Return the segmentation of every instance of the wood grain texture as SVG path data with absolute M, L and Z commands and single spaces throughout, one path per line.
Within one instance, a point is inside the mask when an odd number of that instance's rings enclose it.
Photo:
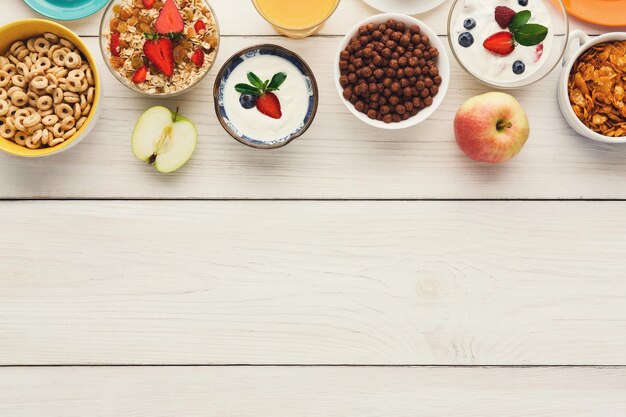
M 144 367 L 134 368 L 0 368 L 0 414 L 13 417 L 73 417 L 96 416 L 100 417 L 225 416 L 291 417 L 295 415 L 311 417 L 407 417 L 411 416 L 446 417 L 452 415 L 460 417 L 622 417 L 626 412 L 626 373 L 625 369 L 561 368 L 517 369 L 443 368 L 297 368 Z
M 425 364 L 470 365 L 605 364 L 626 365 L 626 298 L 623 255 L 626 251 L 626 230 L 620 227 L 626 203 L 618 202 L 359 202 L 146 202 L 6 202 L 0 205 L 3 238 L 0 244 L 0 364 Z
M 235 36 L 258 35 L 262 36 L 275 34 L 273 28 L 257 13 L 250 0 L 209 0 L 214 8 L 219 22 L 222 34 L 228 36 Z M 380 12 L 368 6 L 360 0 L 342 0 L 336 12 L 321 29 L 320 35 L 344 35 L 347 30 L 362 20 Z M 438 8 L 417 17 L 431 27 L 440 35 L 446 35 L 448 12 L 453 0 L 448 0 Z M 80 35 L 95 36 L 99 35 L 99 27 L 102 11 L 92 16 L 82 20 L 69 22 L 61 22 L 74 30 Z M 20 19 L 38 17 L 36 13 L 31 10 L 20 0 L 11 0 L 11 12 L 0 16 L 0 24 Z M 581 21 L 575 18 L 571 18 L 571 29 L 580 29 L 592 34 L 606 33 L 607 29 Z M 626 27 L 614 30 L 626 30 Z
M 321 104 L 315 123 L 303 137 L 283 149 L 272 151 L 261 151 L 248 148 L 235 141 L 225 133 L 215 118 L 212 97 L 213 76 L 202 82 L 199 87 L 184 97 L 165 101 L 143 99 L 121 85 L 103 68 L 105 86 L 102 117 L 90 137 L 70 152 L 44 159 L 26 160 L 2 154 L 0 158 L 3 179 L 0 183 L 0 198 L 304 198 L 444 199 L 521 198 L 559 199 L 564 198 L 626 198 L 623 179 L 626 174 L 626 147 L 593 143 L 578 136 L 569 128 L 559 112 L 554 92 L 558 71 L 533 87 L 515 93 L 529 113 L 532 133 L 527 145 L 517 158 L 503 166 L 487 166 L 475 163 L 461 154 L 454 140 L 452 121 L 459 106 L 469 97 L 489 90 L 475 82 L 454 63 L 452 77 L 454 81 L 445 101 L 436 114 L 422 125 L 400 132 L 374 131 L 351 115 L 341 102 L 334 88 L 330 65 L 338 39 L 325 37 L 296 41 L 273 37 L 265 40 L 283 45 L 305 56 L 317 74 L 321 95 Z M 196 153 L 188 165 L 174 175 L 162 175 L 136 159 L 130 149 L 130 134 L 141 112 L 150 106 L 165 103 L 173 108 L 180 106 L 182 114 L 197 122 L 201 137 Z M 224 39 L 217 66 L 235 51 L 259 41 L 253 38 L 236 37 Z M 97 40 L 92 38 L 88 43 L 93 49 L 97 48 Z

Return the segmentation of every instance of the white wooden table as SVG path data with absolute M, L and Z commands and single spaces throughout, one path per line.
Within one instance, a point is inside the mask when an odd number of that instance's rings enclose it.
M 260 42 L 279 43 L 305 56 L 317 75 L 322 100 L 316 121 L 304 137 L 277 151 L 259 151 L 244 147 L 227 136 L 213 116 L 212 76 L 187 96 L 165 102 L 198 123 L 202 135 L 194 159 L 178 173 L 166 177 L 137 161 L 130 150 L 129 135 L 140 112 L 159 101 L 139 98 L 114 80 L 100 61 L 104 82 L 103 114 L 92 135 L 72 151 L 50 158 L 29 161 L 0 154 L 0 417 L 166 416 L 491 417 L 622 417 L 626 415 L 626 147 L 595 144 L 578 137 L 561 118 L 554 93 L 558 70 L 531 88 L 514 92 L 529 113 L 532 135 L 518 158 L 503 166 L 485 166 L 469 161 L 455 146 L 451 124 L 456 109 L 468 97 L 488 90 L 453 65 L 452 85 L 440 110 L 425 124 L 403 132 L 373 132 L 348 113 L 335 94 L 330 64 L 341 34 L 373 11 L 358 0 L 345 0 L 319 35 L 299 42 L 276 36 L 247 0 L 213 0 L 224 38 L 213 74 L 235 50 Z M 68 25 L 84 37 L 97 56 L 99 15 Z M 36 15 L 19 0 L 3 0 L 0 24 Z M 421 18 L 444 38 L 448 3 Z M 593 35 L 607 30 L 573 21 L 573 25 Z

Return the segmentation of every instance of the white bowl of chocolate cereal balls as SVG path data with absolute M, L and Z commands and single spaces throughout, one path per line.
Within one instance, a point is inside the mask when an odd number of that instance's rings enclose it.
M 443 100 L 449 84 L 450 74 L 449 59 L 444 46 L 433 30 L 419 20 L 406 15 L 390 13 L 371 17 L 354 26 L 346 35 L 339 46 L 334 67 L 335 83 L 341 99 L 352 114 L 369 125 L 384 129 L 402 129 L 417 125 L 428 118 L 439 106 Z

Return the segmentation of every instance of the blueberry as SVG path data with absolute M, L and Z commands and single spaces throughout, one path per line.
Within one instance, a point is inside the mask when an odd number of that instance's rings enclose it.
M 474 39 L 471 33 L 467 32 L 464 32 L 459 35 L 458 41 L 461 46 L 466 48 L 471 46 L 474 42 Z
M 246 94 L 242 94 L 239 100 L 242 107 L 246 109 L 250 109 L 256 106 L 256 103 L 257 99 L 255 95 Z
M 525 65 L 522 61 L 518 60 L 514 62 L 512 68 L 513 72 L 518 75 L 522 74 L 525 70 Z
M 468 18 L 464 21 L 463 25 L 465 29 L 470 30 L 476 27 L 476 20 L 472 18 Z
M 518 4 L 523 7 L 526 7 L 527 6 L 529 1 L 527 0 L 518 0 Z

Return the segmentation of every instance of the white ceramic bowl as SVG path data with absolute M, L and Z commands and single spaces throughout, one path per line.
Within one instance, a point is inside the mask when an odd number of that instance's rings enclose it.
M 568 84 L 569 77 L 574 64 L 582 54 L 590 48 L 600 43 L 626 40 L 626 32 L 617 32 L 609 33 L 593 38 L 591 38 L 581 31 L 577 30 L 570 33 L 570 40 L 567 47 L 563 68 L 558 84 L 558 89 L 557 94 L 559 106 L 564 117 L 570 126 L 579 134 L 589 139 L 600 142 L 609 143 L 626 143 L 626 136 L 618 137 L 609 137 L 596 132 L 588 128 L 578 118 L 573 110 L 569 99 Z
M 350 112 L 356 117 L 365 123 L 374 127 L 384 129 L 391 130 L 402 129 L 414 126 L 422 122 L 434 113 L 444 100 L 450 81 L 450 65 L 449 58 L 444 45 L 434 31 L 423 22 L 408 15 L 392 13 L 374 15 L 360 22 L 350 29 L 339 45 L 334 64 L 334 80 L 338 95 Z M 339 81 L 340 75 L 339 63 L 340 59 L 340 53 L 346 48 L 349 43 L 350 39 L 358 33 L 359 27 L 372 23 L 378 24 L 383 23 L 389 19 L 394 19 L 407 25 L 418 25 L 422 33 L 427 35 L 432 46 L 438 49 L 439 53 L 436 62 L 442 81 L 437 94 L 433 99 L 433 104 L 423 109 L 416 115 L 400 122 L 388 124 L 378 120 L 370 119 L 367 115 L 356 110 L 353 104 L 343 97 L 343 89 Z

